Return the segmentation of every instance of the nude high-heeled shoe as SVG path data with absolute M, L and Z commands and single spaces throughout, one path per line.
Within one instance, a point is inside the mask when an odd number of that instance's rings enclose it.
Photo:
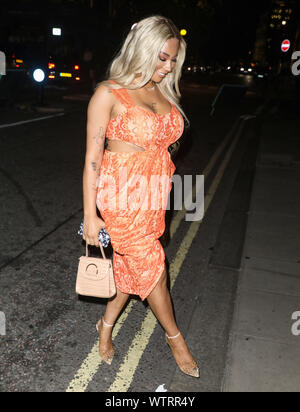
M 114 354 L 114 348 L 104 352 L 100 350 L 100 339 L 101 332 L 103 327 L 113 327 L 114 325 L 109 324 L 104 321 L 104 318 L 103 315 L 96 325 L 96 328 L 99 335 L 99 355 L 103 361 L 110 365 L 112 362 Z M 99 325 L 100 322 L 100 327 Z
M 181 335 L 180 331 L 177 335 L 173 336 L 172 337 L 167 335 L 167 333 L 165 333 L 165 338 L 166 342 L 170 347 L 172 351 L 173 355 L 178 366 L 182 372 L 190 376 L 198 378 L 200 377 L 200 374 L 199 369 L 194 359 L 192 361 L 188 362 L 181 362 L 175 358 L 172 347 L 172 340 L 175 339 Z

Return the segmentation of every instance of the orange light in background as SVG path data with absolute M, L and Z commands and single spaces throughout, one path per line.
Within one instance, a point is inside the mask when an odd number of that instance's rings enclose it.
M 48 66 L 49 69 L 54 69 L 55 68 L 55 64 L 53 63 L 49 63 Z
M 76 77 L 76 81 L 79 81 L 80 79 L 80 77 Z
M 75 65 L 74 69 L 77 70 L 79 70 L 79 66 L 77 65 Z
M 53 75 L 49 75 L 48 78 L 51 79 L 55 79 L 55 76 Z

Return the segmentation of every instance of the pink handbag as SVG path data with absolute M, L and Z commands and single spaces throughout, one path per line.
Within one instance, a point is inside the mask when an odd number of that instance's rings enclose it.
M 102 244 L 100 243 L 101 251 L 103 258 L 89 257 L 88 254 L 88 245 L 86 242 L 86 256 L 81 256 L 79 259 L 79 263 L 76 284 L 76 293 L 80 295 L 104 298 L 108 298 L 114 296 L 116 293 L 116 287 L 113 272 L 112 259 L 106 259 Z

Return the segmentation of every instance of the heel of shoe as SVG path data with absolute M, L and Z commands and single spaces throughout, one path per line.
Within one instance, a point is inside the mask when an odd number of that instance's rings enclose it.
M 195 361 L 195 360 L 189 364 L 183 365 L 180 364 L 174 357 L 175 361 L 176 361 L 177 365 L 182 372 L 187 375 L 198 378 L 200 377 L 200 374 L 199 369 Z M 172 348 L 170 344 L 171 340 L 176 338 L 180 336 L 180 331 L 177 335 L 173 336 L 174 337 L 168 336 L 165 332 L 165 340 L 171 349 L 171 350 L 173 353 Z
M 112 347 L 112 354 L 105 353 L 101 353 L 100 350 L 100 336 L 98 322 L 96 325 L 96 329 L 98 333 L 99 337 L 99 355 L 102 360 L 106 363 L 110 365 L 111 365 L 114 355 L 114 350 Z M 114 325 L 110 325 L 105 322 L 104 323 L 103 316 L 100 321 L 100 329 L 102 325 L 105 326 L 110 326 L 112 327 Z

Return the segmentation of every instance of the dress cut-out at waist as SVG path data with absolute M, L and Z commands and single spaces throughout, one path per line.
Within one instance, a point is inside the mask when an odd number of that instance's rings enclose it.
M 118 139 L 107 139 L 107 143 L 106 150 L 110 152 L 118 153 L 135 152 L 143 152 L 147 150 L 143 148 L 142 147 L 129 142 L 126 142 L 122 140 Z M 108 147 L 110 147 L 114 150 L 109 150 L 111 149 Z M 115 149 L 112 148 L 115 146 Z M 117 149 L 121 148 L 121 150 Z

